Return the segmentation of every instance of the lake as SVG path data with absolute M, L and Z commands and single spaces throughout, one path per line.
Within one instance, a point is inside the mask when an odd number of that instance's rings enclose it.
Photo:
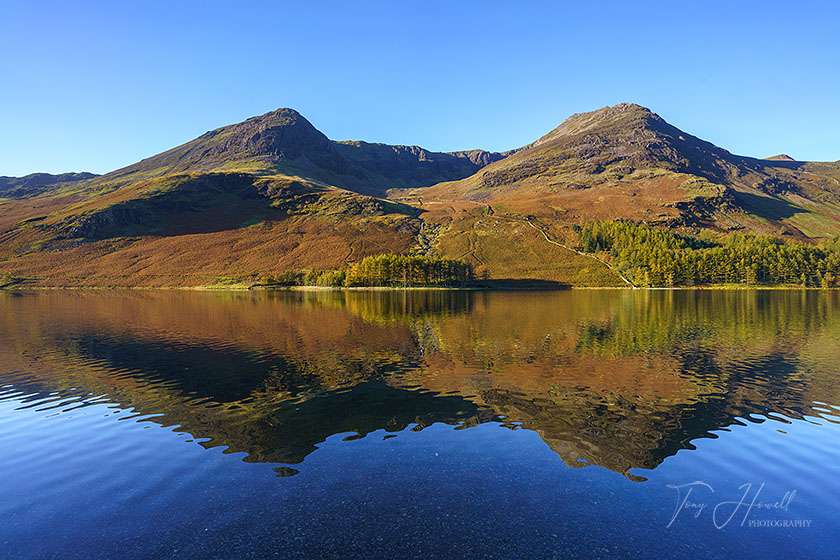
M 4 559 L 302 558 L 834 558 L 840 542 L 840 292 L 784 290 L 484 292 L 414 291 L 200 292 L 174 291 L 43 291 L 0 294 L 0 542 Z

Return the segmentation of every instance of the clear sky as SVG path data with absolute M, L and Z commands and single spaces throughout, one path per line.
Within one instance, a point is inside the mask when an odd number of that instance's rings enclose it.
M 682 129 L 739 154 L 764 157 L 783 152 L 799 159 L 840 160 L 840 2 L 704 1 L 690 2 L 445 2 L 283 1 L 242 3 L 230 1 L 56 2 L 0 0 L 0 175 L 72 171 L 108 172 L 192 139 L 206 131 L 281 107 L 296 108 L 330 138 L 420 145 L 432 150 L 483 149 L 504 150 L 528 143 L 555 127 L 568 115 L 626 101 L 645 105 Z

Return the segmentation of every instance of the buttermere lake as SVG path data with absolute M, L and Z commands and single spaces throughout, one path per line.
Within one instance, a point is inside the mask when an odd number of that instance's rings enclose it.
M 5 559 L 314 558 L 833 558 L 840 546 L 840 292 L 793 290 L 483 292 L 415 291 L 202 292 L 166 291 L 53 291 L 0 293 L 0 557 Z

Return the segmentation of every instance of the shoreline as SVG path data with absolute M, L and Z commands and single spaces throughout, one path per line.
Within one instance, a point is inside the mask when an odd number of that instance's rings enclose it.
M 536 292 L 586 290 L 657 291 L 689 291 L 734 290 L 760 291 L 766 290 L 803 291 L 829 291 L 840 290 L 840 287 L 807 287 L 791 285 L 773 286 L 751 286 L 735 284 L 725 285 L 658 287 L 601 286 L 515 286 L 511 285 L 443 287 L 439 286 L 414 286 L 408 287 L 388 286 L 263 286 L 233 284 L 226 286 L 47 286 L 8 286 L 0 287 L 0 293 L 12 293 L 16 292 L 61 290 L 70 291 L 148 291 L 165 290 L 213 292 L 219 291 L 232 292 L 346 291 L 351 292 L 378 291 L 386 292 L 401 291 L 454 291 L 477 292 L 506 292 L 517 291 Z

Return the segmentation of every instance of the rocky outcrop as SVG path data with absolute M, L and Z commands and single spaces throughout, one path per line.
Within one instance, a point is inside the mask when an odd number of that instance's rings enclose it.
M 63 238 L 78 238 L 99 239 L 119 235 L 128 235 L 148 231 L 168 217 L 190 212 L 198 212 L 218 203 L 219 196 L 224 193 L 235 194 L 243 198 L 260 196 L 256 189 L 252 189 L 255 177 L 245 174 L 208 174 L 198 176 L 182 175 L 172 177 L 156 194 L 132 199 L 81 214 L 74 215 L 57 224 L 54 228 Z

